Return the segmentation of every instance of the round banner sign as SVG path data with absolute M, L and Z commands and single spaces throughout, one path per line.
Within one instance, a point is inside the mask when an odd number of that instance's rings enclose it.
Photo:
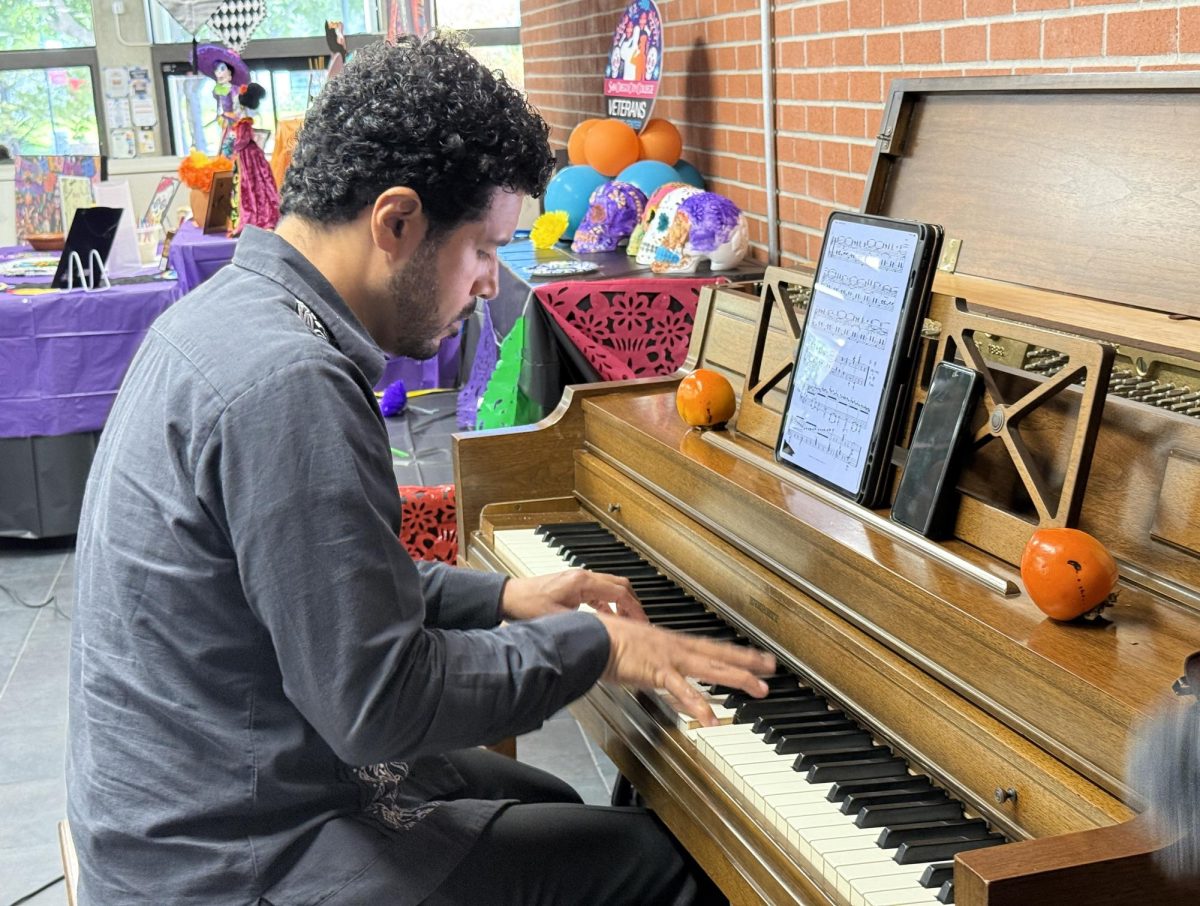
M 654 0 L 633 0 L 622 14 L 615 31 L 605 71 L 604 89 L 607 117 L 622 120 L 639 132 L 650 116 L 661 76 L 663 53 L 663 36 L 662 21 Z

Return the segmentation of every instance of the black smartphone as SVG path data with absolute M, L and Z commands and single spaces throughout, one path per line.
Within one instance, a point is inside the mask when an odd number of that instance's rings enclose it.
M 983 383 L 978 372 L 956 363 L 943 361 L 934 370 L 927 397 L 915 428 L 891 513 L 893 520 L 928 537 L 944 536 L 950 529 L 955 513 L 955 486 L 964 448 L 969 436 L 971 416 L 977 406 Z
M 829 218 L 816 271 L 813 291 L 793 369 L 775 452 L 777 460 L 868 507 L 883 504 L 890 481 L 891 454 L 910 389 L 920 331 L 942 237 L 941 226 L 869 215 L 835 212 Z

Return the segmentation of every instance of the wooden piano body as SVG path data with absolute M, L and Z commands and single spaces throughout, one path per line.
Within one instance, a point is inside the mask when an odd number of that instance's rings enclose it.
M 587 518 L 605 524 L 683 586 L 770 649 L 1015 843 L 957 856 L 954 878 L 959 905 L 1199 903 L 1198 893 L 1165 882 L 1150 858 L 1159 847 L 1125 772 L 1127 746 L 1140 721 L 1166 704 L 1186 656 L 1200 648 L 1200 410 L 1200 303 L 1196 299 L 1200 238 L 1200 79 L 1141 74 L 1134 76 L 909 81 L 895 83 L 863 203 L 866 211 L 944 224 L 947 240 L 910 409 L 910 430 L 934 361 L 953 355 L 989 372 L 988 396 L 976 422 L 1020 398 L 1037 396 L 1011 435 L 980 446 L 959 485 L 963 499 L 954 539 L 930 543 L 776 465 L 771 454 L 809 278 L 802 272 L 771 268 L 762 282 L 715 290 L 701 300 L 689 363 L 721 370 L 740 390 L 738 417 L 728 431 L 689 430 L 674 412 L 675 377 L 570 388 L 557 410 L 536 426 L 455 437 L 462 560 L 477 569 L 505 569 L 493 546 L 497 529 Z M 649 698 L 601 683 L 574 707 L 575 715 L 735 903 L 846 903 L 726 779 L 716 775 Z M 1021 587 L 1017 557 L 1035 522 L 1076 525 L 1099 537 L 1118 557 L 1123 575 L 1118 602 L 1097 625 L 1061 624 L 1045 619 Z M 1054 394 L 1038 391 L 1081 362 L 1087 367 Z

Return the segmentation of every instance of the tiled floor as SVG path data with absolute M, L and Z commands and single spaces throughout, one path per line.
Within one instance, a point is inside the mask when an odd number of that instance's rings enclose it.
M 73 596 L 73 539 L 26 541 L 0 538 L 0 585 L 28 603 L 40 603 L 52 595 L 54 601 L 39 609 L 29 609 L 0 590 L 0 906 L 5 906 L 62 874 L 55 825 L 65 815 L 64 756 L 67 703 L 67 665 Z M 394 457 L 398 483 L 429 486 L 453 480 L 448 438 L 453 431 L 454 393 L 414 397 L 403 416 L 388 420 L 393 448 L 406 454 Z M 552 772 L 573 785 L 587 803 L 606 804 L 616 772 L 610 761 L 586 738 L 570 715 L 564 711 L 548 720 L 542 729 L 517 741 L 520 759 Z M 63 906 L 67 900 L 61 882 L 27 902 L 36 906 Z

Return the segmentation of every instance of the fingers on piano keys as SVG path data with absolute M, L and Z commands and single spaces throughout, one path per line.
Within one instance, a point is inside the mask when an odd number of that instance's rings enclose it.
M 757 700 L 741 691 L 689 681 L 704 695 L 720 721 L 717 727 L 702 727 L 680 712 L 668 694 L 659 696 L 706 761 L 752 804 L 763 822 L 772 827 L 853 906 L 900 906 L 953 902 L 953 860 L 956 853 L 1007 842 L 981 819 L 968 817 L 960 802 L 925 776 L 913 773 L 908 764 L 857 722 L 788 670 L 767 678 L 768 696 Z M 497 534 L 497 549 L 504 545 L 519 562 L 548 571 L 580 566 L 628 577 L 651 622 L 677 631 L 747 645 L 754 643 L 670 580 L 609 531 L 594 523 L 569 523 Z

